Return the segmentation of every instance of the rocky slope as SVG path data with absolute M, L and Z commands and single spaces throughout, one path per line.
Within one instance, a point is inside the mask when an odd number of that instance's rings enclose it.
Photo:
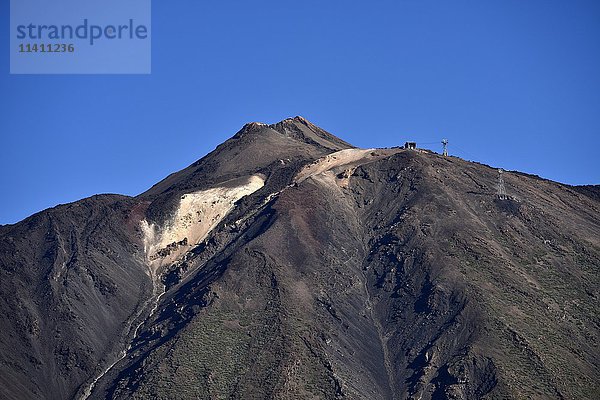
M 99 196 L 39 213 L 18 224 L 0 227 L 0 312 L 4 328 L 0 332 L 0 398 L 281 398 L 417 399 L 444 398 L 596 398 L 600 395 L 598 338 L 600 246 L 598 186 L 571 187 L 513 171 L 503 173 L 508 199 L 497 196 L 497 169 L 426 151 L 398 149 L 357 149 L 298 116 L 272 125 L 250 123 L 205 158 L 170 176 L 139 197 Z

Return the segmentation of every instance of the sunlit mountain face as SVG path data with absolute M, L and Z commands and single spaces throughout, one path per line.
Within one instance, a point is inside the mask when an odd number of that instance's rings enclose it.
M 600 187 L 572 187 L 518 172 L 505 171 L 419 148 L 358 149 L 298 116 L 274 124 L 250 123 L 204 158 L 169 176 L 139 196 L 99 195 L 43 211 L 13 225 L 0 226 L 0 399 L 222 399 L 360 399 L 599 398 Z

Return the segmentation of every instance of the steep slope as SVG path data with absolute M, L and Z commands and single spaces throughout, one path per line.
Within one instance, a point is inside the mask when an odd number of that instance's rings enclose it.
M 282 174 L 289 173 L 325 154 L 351 146 L 297 116 L 273 125 L 255 123 L 247 124 L 237 134 L 206 157 L 182 171 L 167 178 L 145 193 L 135 198 L 112 195 L 97 196 L 41 212 L 17 224 L 0 227 L 0 313 L 4 328 L 0 332 L 0 398 L 36 398 L 59 399 L 78 397 L 92 390 L 95 379 L 123 355 L 140 322 L 148 316 L 164 289 L 160 281 L 163 267 L 195 246 L 226 216 L 240 199 L 261 188 L 267 179 L 267 190 L 276 190 L 286 179 Z M 191 220 L 191 211 L 203 214 L 204 221 Z
M 346 150 L 326 156 L 302 169 L 285 189 L 266 203 L 258 199 L 241 213 L 248 218 L 238 229 L 215 231 L 212 243 L 187 256 L 183 281 L 175 281 L 161 302 L 158 313 L 144 324 L 128 358 L 116 366 L 99 387 L 96 397 L 127 398 L 338 398 L 596 398 L 598 393 L 598 274 L 600 266 L 598 203 L 566 186 L 520 174 L 504 173 L 509 199 L 500 200 L 496 194 L 497 171 L 486 166 L 427 153 L 394 149 L 383 151 Z
M 231 138 L 220 145 L 210 154 L 181 171 L 172 174 L 138 197 L 142 199 L 152 199 L 152 204 L 148 212 L 149 217 L 162 223 L 175 206 L 180 196 L 198 188 L 214 186 L 230 180 L 257 174 L 261 174 L 270 178 L 266 190 L 274 192 L 282 180 L 288 182 L 289 178 L 277 176 L 283 171 L 290 171 L 327 154 L 352 146 L 300 117 L 294 117 L 271 125 L 255 122 L 247 124 Z
M 430 155 L 409 153 L 361 170 L 355 186 L 358 202 L 366 202 L 363 215 L 371 217 L 372 236 L 368 260 L 376 300 L 375 307 L 384 327 L 392 363 L 392 380 L 400 383 L 398 397 L 413 395 L 420 398 L 479 398 L 483 396 L 525 398 L 595 398 L 598 394 L 598 274 L 600 266 L 598 204 L 562 185 L 517 174 L 504 174 L 510 199 L 500 200 L 495 195 L 497 171 L 477 164 Z M 395 203 L 385 198 L 390 189 L 397 191 Z
M 136 221 L 143 212 L 130 197 L 105 195 L 97 196 L 39 213 L 17 224 L 0 227 L 0 318 L 3 327 L 0 332 L 0 399 L 73 398 L 79 385 L 95 373 L 98 364 L 105 364 L 126 345 L 126 335 L 152 292 L 152 285 L 138 245 L 135 240 Z
M 136 198 L 102 196 L 43 212 L 17 225 L 0 227 L 1 309 L 7 329 L 1 333 L 2 398 L 280 398 L 421 399 L 456 398 L 598 398 L 600 232 L 598 187 L 571 187 L 516 172 L 503 173 L 508 198 L 497 196 L 498 171 L 487 166 L 420 150 L 386 149 L 356 149 L 298 116 L 272 125 L 251 123 L 202 160 L 169 177 Z

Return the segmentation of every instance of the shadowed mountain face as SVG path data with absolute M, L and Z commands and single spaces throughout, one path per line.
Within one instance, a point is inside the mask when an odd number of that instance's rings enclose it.
M 0 227 L 0 318 L 0 398 L 16 399 L 113 398 L 369 399 L 598 398 L 599 351 L 600 241 L 598 186 L 572 187 L 514 172 L 503 173 L 508 198 L 497 197 L 498 171 L 487 166 L 420 150 L 384 149 L 359 150 L 297 116 L 273 125 L 251 123 L 203 159 L 168 177 L 138 197 L 98 196 L 42 212 L 14 225 Z

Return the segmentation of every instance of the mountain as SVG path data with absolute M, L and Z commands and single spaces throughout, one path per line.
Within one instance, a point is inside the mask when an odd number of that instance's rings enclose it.
M 600 186 L 572 187 L 518 172 L 499 173 L 495 168 L 419 149 L 358 149 L 298 116 L 270 125 L 252 122 L 201 160 L 168 177 L 137 197 L 101 195 L 40 212 L 14 225 L 0 226 L 0 398 L 7 399 L 176 399 L 240 398 L 245 399 L 440 399 L 561 398 L 594 399 L 599 398 Z

